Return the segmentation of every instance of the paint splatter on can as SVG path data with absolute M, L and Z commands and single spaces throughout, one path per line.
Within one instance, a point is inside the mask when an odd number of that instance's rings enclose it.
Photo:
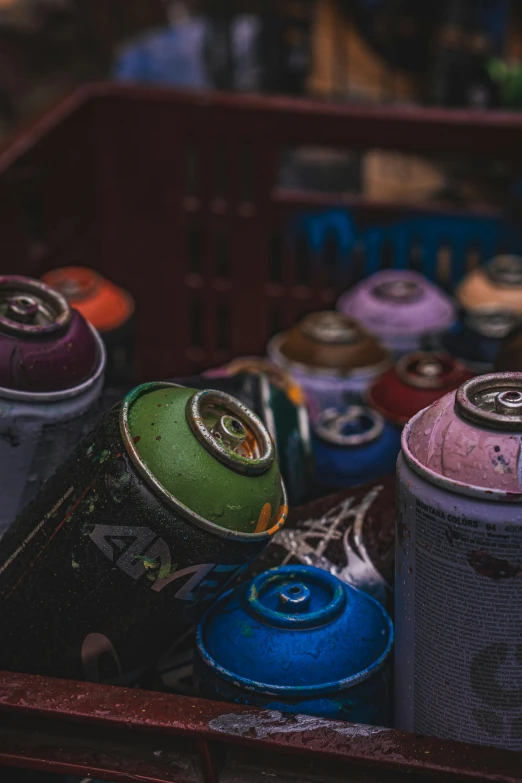
M 522 523 L 522 467 L 519 456 L 522 433 L 522 374 L 508 373 L 481 376 L 468 381 L 415 416 L 403 430 L 402 451 L 398 464 L 395 603 L 396 639 L 395 662 L 396 728 L 522 751 Z
M 288 331 L 275 336 L 268 344 L 267 351 L 271 360 L 288 371 L 304 390 L 312 421 L 323 409 L 359 402 L 362 394 L 374 378 L 389 366 L 389 355 L 370 334 L 354 319 L 333 311 L 325 311 L 308 315 Z
M 354 486 L 363 482 L 395 471 L 395 466 L 400 448 L 400 433 L 395 426 L 386 422 L 379 413 L 366 406 L 353 405 L 345 408 L 331 408 L 321 412 L 313 427 L 314 480 L 321 486 L 333 489 Z
M 208 371 L 194 378 L 180 379 L 178 382 L 197 388 L 215 388 L 229 393 L 238 398 L 261 418 L 273 439 L 276 447 L 280 469 L 288 495 L 290 506 L 302 502 L 308 490 L 308 483 L 311 473 L 311 443 L 309 421 L 304 394 L 300 387 L 286 371 L 267 360 L 259 357 L 244 357 L 235 360 L 222 367 Z
M 456 319 L 455 309 L 451 300 L 445 293 L 419 273 L 408 270 L 383 270 L 373 275 L 342 295 L 337 306 L 339 310 L 356 319 L 378 338 L 385 347 L 397 356 L 420 349 L 425 335 L 443 331 L 452 325 Z
M 79 266 L 57 268 L 49 272 L 42 278 L 48 285 L 56 289 L 69 301 L 70 305 L 81 313 L 99 332 L 105 344 L 107 356 L 106 384 L 111 387 L 127 390 L 132 387 L 135 378 L 134 365 L 134 320 L 135 302 L 129 293 L 91 269 Z
M 195 667 L 199 695 L 219 700 L 264 707 L 284 712 L 309 714 L 383 726 L 391 724 L 391 684 L 387 665 L 393 641 L 393 625 L 384 608 L 370 596 L 342 582 L 326 571 L 307 566 L 286 566 L 267 571 L 223 596 L 207 613 L 198 627 Z
M 124 683 L 132 682 L 190 627 L 244 565 L 259 553 L 285 521 L 287 512 L 285 495 L 271 438 L 259 418 L 231 396 L 213 391 L 198 391 L 163 382 L 139 386 L 107 415 L 48 482 L 0 542 L 0 623 L 1 627 L 0 668 L 54 676 Z
M 476 374 L 485 374 L 493 371 L 495 363 L 504 339 L 515 326 L 519 318 L 515 312 L 487 307 L 483 307 L 479 310 L 463 311 L 459 320 L 448 330 L 439 335 L 428 338 L 424 341 L 424 347 L 428 350 L 440 351 L 452 355 L 464 366 Z M 504 369 L 518 369 L 514 367 Z
M 484 307 L 512 311 L 522 317 L 522 257 L 513 255 L 500 255 L 493 258 L 484 266 L 478 267 L 468 274 L 457 288 L 456 295 L 462 307 L 468 310 L 480 310 Z
M 417 413 L 474 376 L 474 374 L 462 366 L 449 355 L 433 352 L 413 352 L 402 357 L 395 366 L 378 378 L 368 391 L 367 400 L 370 406 L 381 414 L 386 420 L 400 429 Z M 401 449 L 399 444 L 397 455 Z
M 102 388 L 105 363 L 105 351 L 98 334 L 77 312 L 71 309 L 63 297 L 45 284 L 29 278 L 3 275 L 0 279 L 0 465 L 0 493 L 2 500 L 0 515 L 0 535 L 20 511 L 35 495 L 42 484 L 71 453 L 79 440 L 95 424 L 98 402 Z

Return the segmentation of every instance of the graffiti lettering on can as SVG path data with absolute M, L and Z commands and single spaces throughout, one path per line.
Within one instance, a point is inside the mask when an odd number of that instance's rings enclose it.
M 95 525 L 89 536 L 102 553 L 122 571 L 134 580 L 147 575 L 153 582 L 151 589 L 158 593 L 172 583 L 186 576 L 192 575 L 175 594 L 176 599 L 188 601 L 194 600 L 194 589 L 199 586 L 206 589 L 210 597 L 216 592 L 221 580 L 204 580 L 208 573 L 214 569 L 216 574 L 226 574 L 228 580 L 231 572 L 237 571 L 239 566 L 235 565 L 217 566 L 213 563 L 199 564 L 176 570 L 177 564 L 172 565 L 171 553 L 166 542 L 147 527 L 136 527 Z M 127 545 L 125 539 L 133 539 Z
M 367 513 L 383 487 L 378 485 L 368 492 L 357 506 L 353 506 L 353 497 L 348 498 L 319 519 L 306 520 L 298 530 L 283 529 L 276 535 L 274 542 L 284 548 L 287 554 L 281 565 L 285 565 L 294 558 L 301 563 L 325 570 L 342 580 L 371 594 L 381 602 L 385 602 L 386 590 L 392 589 L 375 567 L 364 545 L 363 527 Z M 345 566 L 336 566 L 325 555 L 329 542 L 342 539 L 346 562 Z M 344 532 L 339 528 L 346 522 L 347 526 Z

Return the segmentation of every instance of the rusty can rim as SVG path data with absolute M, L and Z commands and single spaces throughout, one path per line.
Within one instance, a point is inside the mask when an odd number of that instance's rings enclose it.
M 78 397 L 86 392 L 94 386 L 102 377 L 106 369 L 107 355 L 105 345 L 98 331 L 88 322 L 86 322 L 93 335 L 96 343 L 98 360 L 95 372 L 89 378 L 78 385 L 64 390 L 53 392 L 37 392 L 14 390 L 3 387 L 0 387 L 0 398 L 10 399 L 30 403 L 48 403 L 61 402 Z
M 491 429 L 513 432 L 522 432 L 522 374 L 514 372 L 507 372 L 503 373 L 493 373 L 476 377 L 465 382 L 457 389 L 455 401 L 455 410 L 461 417 L 474 424 Z M 503 412 L 498 410 L 490 409 L 489 403 L 487 408 L 478 406 L 473 398 L 487 391 L 498 392 L 492 405 L 496 407 L 502 395 L 511 392 L 521 397 L 517 404 L 513 409 L 513 414 L 519 409 L 519 415 L 511 415 L 507 410 Z M 505 389 L 507 385 L 511 389 Z
M 458 494 L 490 501 L 498 500 L 513 503 L 520 503 L 522 499 L 522 488 L 520 493 L 498 489 L 486 488 L 454 480 L 433 471 L 418 460 L 411 452 L 409 448 L 409 437 L 412 430 L 416 425 L 418 420 L 430 406 L 426 407 L 412 417 L 403 428 L 401 436 L 401 453 L 406 463 L 417 475 L 438 487 L 445 489 Z
M 22 288 L 28 297 L 32 294 L 58 309 L 55 321 L 44 326 L 15 321 L 4 315 L 0 315 L 0 329 L 6 333 L 28 337 L 48 336 L 64 330 L 70 322 L 72 315 L 71 308 L 65 297 L 61 293 L 45 283 L 39 280 L 19 275 L 1 275 L 0 280 L 0 291 L 7 291 L 11 288 Z
M 160 483 L 142 459 L 133 441 L 128 419 L 131 405 L 143 394 L 149 391 L 152 385 L 157 389 L 166 388 L 177 388 L 186 389 L 180 384 L 161 381 L 138 385 L 126 395 L 122 403 L 119 416 L 121 437 L 134 467 L 149 485 L 160 499 L 179 513 L 184 518 L 198 527 L 222 538 L 232 539 L 236 541 L 247 541 L 251 542 L 268 540 L 286 523 L 288 503 L 286 489 L 281 476 L 280 480 L 282 493 L 281 510 L 276 522 L 269 530 L 257 533 L 246 533 L 219 526 L 201 516 L 182 503 Z

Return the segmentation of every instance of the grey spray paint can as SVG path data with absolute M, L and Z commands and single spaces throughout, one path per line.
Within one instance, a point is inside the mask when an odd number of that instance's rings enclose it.
M 396 728 L 522 751 L 522 462 L 520 458 L 522 435 L 522 373 L 500 373 L 474 378 L 415 416 L 404 429 L 398 465 L 396 591 Z
M 97 402 L 102 390 L 105 361 L 105 349 L 98 334 L 77 311 L 72 309 L 61 295 L 40 281 L 18 276 L 1 276 L 0 284 L 0 536 L 27 503 L 33 499 L 40 487 L 69 455 L 83 436 L 94 426 L 98 413 Z

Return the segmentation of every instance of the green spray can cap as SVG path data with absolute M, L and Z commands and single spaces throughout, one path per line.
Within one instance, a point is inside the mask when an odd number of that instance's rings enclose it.
M 228 537 L 268 538 L 283 526 L 288 512 L 285 493 L 272 440 L 263 423 L 255 414 L 233 397 L 225 393 L 211 390 L 198 391 L 169 383 L 149 383 L 137 387 L 124 398 L 120 418 L 122 437 L 136 469 L 162 499 L 195 524 L 205 528 L 211 527 L 217 535 Z

